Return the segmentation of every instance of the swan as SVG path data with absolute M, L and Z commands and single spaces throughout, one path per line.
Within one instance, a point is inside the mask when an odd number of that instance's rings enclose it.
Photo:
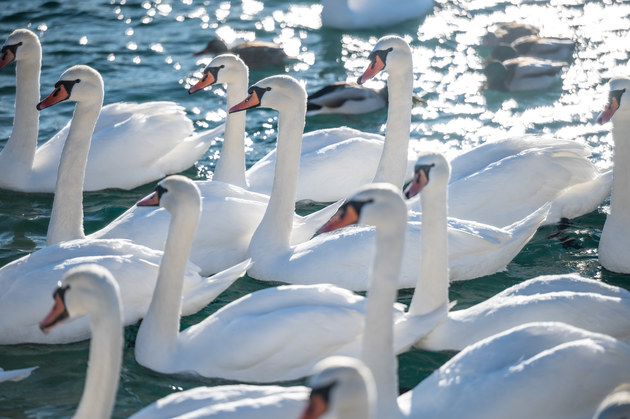
M 252 237 L 247 254 L 254 262 L 248 273 L 251 277 L 261 280 L 300 284 L 319 284 L 324 277 L 327 282 L 353 290 L 367 290 L 368 268 L 365 263 L 373 252 L 375 233 L 373 228 L 359 227 L 319 235 L 308 241 L 292 246 L 289 240 L 291 233 L 290 214 L 293 210 L 301 135 L 304 126 L 306 95 L 304 88 L 293 78 L 284 76 L 273 76 L 262 80 L 249 89 L 250 95 L 241 103 L 231 108 L 230 112 L 261 106 L 270 107 L 278 111 L 278 136 L 277 141 L 278 157 L 272 193 L 263 219 Z M 453 220 L 451 226 L 452 242 L 456 243 L 450 252 L 451 280 L 469 279 L 502 270 L 531 237 L 545 217 L 546 209 L 542 209 L 504 229 L 463 221 Z M 413 287 L 417 277 L 417 265 L 419 256 L 418 241 L 420 234 L 420 223 L 413 221 L 407 223 L 405 254 L 400 287 Z
M 482 38 L 482 46 L 495 47 L 502 44 L 510 44 L 519 38 L 532 35 L 538 35 L 540 31 L 536 26 L 529 24 L 521 23 L 514 21 L 509 22 L 504 22 L 494 25 Z
M 630 327 L 625 320 L 630 314 L 630 292 L 622 288 L 612 286 L 574 274 L 539 276 L 515 285 L 480 303 L 462 310 L 450 311 L 447 317 L 414 345 L 420 348 L 434 351 L 449 350 L 460 350 L 477 341 L 520 324 L 537 321 L 558 321 L 595 332 L 607 334 L 623 340 L 630 340 Z M 448 263 L 447 201 L 450 166 L 443 154 L 435 152 L 425 152 L 420 156 L 416 165 L 419 173 L 417 177 L 423 179 L 421 192 L 422 198 L 424 227 L 422 233 L 420 272 L 408 314 L 412 316 L 421 316 L 424 312 L 429 313 L 448 304 L 448 288 L 449 284 Z
M 610 88 L 609 99 L 604 111 L 598 116 L 597 122 L 602 124 L 612 120 L 612 135 L 615 147 L 613 162 L 613 181 L 612 194 L 610 200 L 610 212 L 607 216 L 601 235 L 598 248 L 598 255 L 599 261 L 603 267 L 613 272 L 630 273 L 630 262 L 627 257 L 630 246 L 629 230 L 627 211 L 630 194 L 629 175 L 630 167 L 627 161 L 630 151 L 625 142 L 626 134 L 630 128 L 630 98 L 625 93 L 630 87 L 630 78 L 624 77 L 615 77 L 609 81 Z
M 591 153 L 590 149 L 574 141 L 529 136 L 491 141 L 458 155 L 451 162 L 453 170 L 449 187 L 449 216 L 499 226 L 509 225 L 525 217 L 548 202 L 553 203 L 545 224 L 558 222 L 562 218 L 572 218 L 594 211 L 608 195 L 612 181 L 612 170 L 600 172 L 588 158 Z M 379 39 L 369 57 L 370 64 L 358 81 L 363 83 L 385 69 L 390 75 L 388 82 L 390 94 L 399 99 L 390 103 L 389 113 L 411 115 L 411 99 L 401 100 L 401 97 L 410 97 L 411 89 L 400 84 L 399 80 L 405 79 L 412 83 L 412 58 L 407 42 L 397 36 L 387 36 Z M 411 200 L 409 206 L 417 213 L 419 204 Z M 530 179 L 525 185 L 521 180 L 525 178 Z
M 406 21 L 419 18 L 425 15 L 432 9 L 434 4 L 433 0 L 396 0 L 392 1 L 378 0 L 322 0 L 322 10 L 321 15 L 322 25 L 343 30 L 368 29 L 380 26 L 391 26 Z
M 219 38 L 212 38 L 207 44 L 204 49 L 192 55 L 197 56 L 206 54 L 217 55 L 227 53 L 231 53 L 241 58 L 246 65 L 251 69 L 256 69 L 269 66 L 282 66 L 286 64 L 289 58 L 281 46 L 272 42 L 256 40 L 243 42 L 229 48 L 224 41 Z
M 406 122 L 395 114 L 388 117 L 385 141 L 381 135 L 362 132 L 348 127 L 341 127 L 318 130 L 303 134 L 303 146 L 300 155 L 296 201 L 333 202 L 345 198 L 353 193 L 361 186 L 370 182 L 374 179 L 401 185 L 410 179 L 416 152 L 408 148 L 408 135 L 410 120 Z M 227 128 L 221 156 L 214 179 L 225 181 L 222 174 L 229 167 L 233 178 L 238 180 L 237 185 L 259 193 L 270 195 L 276 161 L 276 149 L 271 151 L 247 170 L 243 186 L 245 115 L 228 114 L 226 121 Z M 206 66 L 202 79 L 189 89 L 190 94 L 216 83 L 227 83 L 228 109 L 246 96 L 248 79 L 248 70 L 243 61 L 232 55 L 222 55 L 217 57 Z M 405 156 L 395 163 L 403 166 L 378 164 L 382 155 L 389 156 L 393 153 Z M 223 153 L 223 149 L 228 149 L 229 153 Z
M 40 333 L 37 326 L 42 301 L 46 300 L 61 276 L 71 267 L 88 261 L 101 264 L 115 273 L 123 296 L 125 324 L 135 323 L 146 313 L 158 274 L 158 268 L 163 252 L 145 247 L 128 240 L 118 239 L 96 239 L 86 238 L 83 232 L 82 199 L 83 170 L 90 137 L 71 129 L 65 144 L 59 168 L 59 179 L 54 199 L 47 241 L 47 246 L 12 262 L 0 268 L 0 344 L 35 343 L 67 343 L 89 338 L 89 327 L 86 321 L 78 320 L 58 328 L 46 335 Z M 199 268 L 191 264 L 186 269 L 182 310 L 184 314 L 192 314 L 204 307 L 235 280 L 246 272 L 247 264 L 242 263 L 210 278 L 204 278 L 199 275 Z M 95 119 L 100 98 L 94 94 L 93 86 L 100 83 L 100 74 L 86 66 L 75 66 L 63 73 L 60 81 L 72 81 L 71 98 L 80 100 L 76 112 L 89 112 Z
M 379 89 L 366 87 L 352 82 L 345 82 L 341 81 L 327 85 L 313 93 L 309 94 L 307 100 L 307 116 L 322 114 L 341 114 L 345 115 L 369 113 L 381 109 L 387 105 L 387 87 L 377 88 Z
M 173 215 L 164 257 L 149 309 L 140 326 L 135 343 L 135 355 L 139 364 L 162 373 L 192 373 L 207 377 L 215 377 L 250 382 L 273 382 L 291 380 L 307 376 L 315 364 L 328 355 L 359 355 L 363 328 L 377 327 L 378 323 L 368 323 L 364 319 L 372 304 L 381 297 L 378 291 L 369 290 L 367 299 L 344 289 L 327 284 L 283 286 L 264 289 L 235 300 L 202 321 L 180 332 L 180 299 L 183 275 L 195 227 L 193 220 L 198 219 L 200 197 L 193 182 L 185 177 L 173 176 L 160 182 L 154 194 L 140 202 L 144 205 L 161 205 Z M 400 193 L 394 186 L 384 185 L 358 193 L 350 202 L 371 203 L 363 207 L 361 222 L 375 225 L 379 232 L 371 283 L 376 287 L 382 275 L 397 275 L 402 255 L 402 232 L 406 223 L 406 206 Z M 419 322 L 405 321 L 396 325 L 399 336 L 396 342 L 396 351 L 402 352 L 440 320 L 446 311 L 437 311 Z M 402 317 L 402 310 L 397 306 L 397 319 Z M 392 312 L 392 303 L 383 310 Z
M 311 389 L 308 405 L 302 414 L 301 419 L 315 419 L 323 416 L 333 419 L 376 419 L 376 392 L 374 380 L 370 370 L 358 359 L 338 356 L 326 358 L 316 365 L 312 375 L 309 379 L 308 384 Z
M 520 56 L 534 57 L 539 59 L 566 62 L 570 60 L 573 54 L 575 47 L 575 41 L 567 38 L 545 37 L 541 37 L 536 35 L 522 36 L 509 44 L 501 44 L 493 48 L 491 54 L 491 58 L 502 61 Z
M 487 79 L 484 88 L 494 90 L 509 92 L 547 90 L 560 81 L 561 77 L 561 73 L 566 65 L 566 62 L 539 59 L 534 57 L 520 56 L 519 57 L 508 59 L 504 61 L 492 60 L 484 67 L 484 73 Z
M 193 124 L 186 116 L 183 108 L 172 102 L 150 102 L 139 104 L 121 102 L 108 105 L 100 109 L 102 102 L 102 87 L 95 86 L 95 94 L 101 96 L 97 117 L 85 175 L 84 190 L 91 191 L 109 188 L 131 189 L 162 177 L 166 174 L 185 170 L 201 157 L 222 131 L 222 127 L 200 133 L 193 133 Z M 57 178 L 57 170 L 64 142 L 69 134 L 71 121 L 46 143 L 37 148 L 39 114 L 35 108 L 40 99 L 40 75 L 42 51 L 38 37 L 29 29 L 17 29 L 9 36 L 1 50 L 0 69 L 12 62 L 16 61 L 16 94 L 14 128 L 7 143 L 0 153 L 0 188 L 26 192 L 54 192 Z M 77 120 L 74 130 L 93 131 L 87 124 L 79 128 Z

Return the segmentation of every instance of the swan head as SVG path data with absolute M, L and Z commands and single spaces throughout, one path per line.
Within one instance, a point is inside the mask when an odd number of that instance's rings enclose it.
M 377 230 L 384 229 L 391 229 L 406 224 L 407 214 L 407 208 L 401 193 L 397 187 L 388 183 L 373 183 L 363 187 L 343 204 L 332 218 L 323 226 L 318 230 L 317 234 L 333 231 L 346 226 L 356 224 L 370 225 L 375 226 Z
M 320 361 L 314 368 L 314 373 L 309 380 L 308 384 L 311 389 L 308 405 L 302 414 L 301 419 L 311 419 L 329 417 L 343 418 L 348 417 L 362 417 L 368 419 L 373 419 L 376 411 L 376 388 L 372 373 L 361 360 L 343 356 L 333 356 Z
M 393 35 L 381 37 L 368 57 L 370 63 L 364 73 L 358 79 L 357 83 L 362 84 L 369 80 L 385 69 L 390 72 L 399 66 L 408 65 L 411 61 L 411 49 L 408 43 L 401 37 Z
M 53 294 L 54 305 L 49 314 L 40 322 L 39 327 L 44 333 L 48 333 L 51 329 L 66 319 L 75 318 L 84 315 L 96 316 L 100 315 L 107 316 L 118 315 L 122 324 L 123 316 L 119 286 L 109 271 L 100 265 L 92 264 L 85 264 L 73 268 L 67 271 L 62 280 L 58 282 L 57 287 Z
M 52 93 L 37 105 L 37 109 L 41 110 L 65 100 L 71 100 L 77 102 L 92 103 L 97 102 L 101 106 L 104 94 L 104 85 L 103 80 L 99 72 L 89 66 L 81 65 L 76 65 L 65 71 L 60 77 Z
M 223 54 L 214 58 L 204 69 L 202 78 L 193 86 L 187 91 L 191 94 L 213 84 L 228 84 L 237 83 L 244 79 L 247 83 L 248 77 L 248 69 L 242 59 L 233 54 Z
M 626 91 L 630 90 L 630 78 L 626 77 L 614 77 L 609 83 L 610 88 L 608 100 L 604 110 L 599 115 L 597 118 L 597 123 L 602 124 L 609 121 L 617 111 L 622 112 L 630 110 L 630 92 L 626 94 Z
M 404 191 L 404 195 L 408 198 L 410 198 L 425 190 L 440 189 L 446 188 L 450 177 L 451 168 L 449 163 L 443 154 L 436 152 L 422 152 L 419 156 L 414 167 L 414 175 L 412 180 Z
M 174 175 L 166 178 L 159 182 L 154 192 L 137 203 L 138 206 L 161 206 L 173 215 L 176 214 L 183 209 L 188 218 L 194 213 L 198 219 L 201 209 L 201 195 L 198 187 L 192 180 L 184 176 L 178 175 Z
M 27 29 L 17 29 L 11 33 L 3 45 L 0 54 L 0 69 L 4 68 L 5 66 L 14 61 L 39 60 L 41 56 L 41 45 L 39 39 L 35 33 Z
M 279 111 L 288 111 L 294 113 L 298 103 L 306 108 L 307 93 L 305 89 L 297 80 L 292 77 L 284 75 L 277 75 L 268 77 L 251 86 L 248 90 L 248 95 L 246 99 L 230 108 L 229 112 L 232 113 L 244 110 L 258 107 L 269 108 Z

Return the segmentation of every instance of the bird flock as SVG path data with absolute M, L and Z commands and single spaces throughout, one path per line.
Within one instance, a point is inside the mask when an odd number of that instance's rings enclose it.
M 577 142 L 549 137 L 522 136 L 488 142 L 449 159 L 441 152 L 410 147 L 411 116 L 415 102 L 412 46 L 398 35 L 383 35 L 365 55 L 368 64 L 356 82 L 337 82 L 310 94 L 296 78 L 281 73 L 250 83 L 249 69 L 284 65 L 291 58 L 274 44 L 256 41 L 229 47 L 216 38 L 200 53 L 214 55 L 188 93 L 200 95 L 217 85 L 226 85 L 226 115 L 224 125 L 197 132 L 179 104 L 169 101 L 104 105 L 104 82 L 96 68 L 75 64 L 62 73 L 44 100 L 39 97 L 42 48 L 35 32 L 18 28 L 5 41 L 0 54 L 0 72 L 15 66 L 16 92 L 13 130 L 0 154 L 0 188 L 27 193 L 55 193 L 45 247 L 0 267 L 0 345 L 63 344 L 90 339 L 87 375 L 75 418 L 110 418 L 120 379 L 125 327 L 141 321 L 132 350 L 136 363 L 153 372 L 235 380 L 242 384 L 197 387 L 168 395 L 132 414 L 133 418 L 207 417 L 212 418 L 623 418 L 630 412 L 630 291 L 573 273 L 533 277 L 469 308 L 454 310 L 448 294 L 450 282 L 472 280 L 502 271 L 541 227 L 594 212 L 610 195 L 610 207 L 598 248 L 599 263 L 611 271 L 630 275 L 630 227 L 626 215 L 630 206 L 630 150 L 625 140 L 630 128 L 630 77 L 611 78 L 609 98 L 596 122 L 611 123 L 615 152 L 613 168 L 602 169 L 590 162 L 591 149 Z M 570 62 L 576 44 L 572 40 L 542 37 L 534 26 L 508 21 L 490 29 L 482 43 L 491 51 L 485 71 L 488 89 L 512 91 L 550 88 Z M 86 236 L 83 225 L 83 192 L 107 188 L 130 189 L 152 182 L 156 189 L 103 228 Z M 276 148 L 247 169 L 245 157 L 246 117 L 260 107 L 278 112 Z M 411 390 L 399 390 L 397 356 L 413 348 L 459 352 Z M 359 115 L 387 107 L 385 135 L 341 127 L 304 131 L 307 116 L 318 114 Z M 323 1 L 323 25 L 360 27 L 393 4 L 375 1 L 373 11 L 363 14 L 349 1 Z M 244 274 L 271 285 L 239 297 L 197 323 L 182 330 L 180 317 L 201 311 Z M 76 103 L 72 120 L 48 141 L 37 145 L 39 116 L 65 100 Z M 220 138 L 221 155 L 211 180 L 193 180 L 179 173 L 193 165 Z M 0 381 L 27 380 L 37 367 L 0 372 Z M 305 216 L 296 213 L 296 203 L 321 203 L 321 208 Z M 385 72 L 388 86 L 367 89 L 364 83 Z M 398 289 L 414 289 L 409 305 L 397 302 Z M 308 385 L 278 385 L 308 377 Z M 401 2 L 398 19 L 412 18 Z

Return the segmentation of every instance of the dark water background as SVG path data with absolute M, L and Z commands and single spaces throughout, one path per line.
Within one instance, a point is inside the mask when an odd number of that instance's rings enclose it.
M 413 109 L 411 140 L 428 144 L 452 156 L 492 138 L 528 133 L 552 135 L 589 144 L 594 149 L 593 159 L 603 167 L 611 163 L 612 143 L 609 125 L 597 126 L 593 120 L 605 104 L 608 78 L 616 74 L 629 74 L 627 53 L 630 4 L 619 1 L 556 1 L 438 0 L 434 9 L 425 19 L 412 20 L 391 28 L 348 32 L 320 28 L 318 3 L 313 0 L 280 1 L 116 0 L 94 0 L 71 2 L 31 0 L 0 3 L 0 37 L 2 41 L 16 28 L 27 27 L 39 34 L 43 47 L 42 98 L 49 94 L 62 71 L 75 64 L 87 64 L 101 71 L 106 85 L 105 104 L 120 101 L 173 100 L 185 106 L 197 129 L 216 126 L 225 116 L 225 91 L 221 86 L 189 96 L 186 91 L 210 58 L 197 59 L 191 55 L 217 32 L 229 42 L 254 38 L 281 43 L 295 60 L 284 68 L 250 71 L 251 82 L 282 71 L 304 81 L 309 92 L 336 80 L 354 80 L 366 65 L 366 56 L 379 37 L 392 32 L 407 37 L 414 51 L 415 93 L 427 99 L 427 105 Z M 603 270 L 597 261 L 597 245 L 609 203 L 607 199 L 597 210 L 564 227 L 543 227 L 504 272 L 451 286 L 451 299 L 458 301 L 457 309 L 471 306 L 514 284 L 537 275 L 573 272 L 628 288 L 628 277 Z M 572 37 L 579 43 L 573 60 L 560 82 L 548 91 L 513 94 L 481 91 L 483 60 L 488 51 L 478 46 L 488 24 L 512 20 L 524 21 L 539 26 L 543 35 Z M 83 386 L 89 342 L 66 345 L 21 345 L 0 347 L 0 368 L 11 369 L 39 365 L 39 369 L 23 382 L 0 383 L 0 417 L 69 417 L 75 411 Z M 53 195 L 0 191 L 0 266 L 44 246 Z M 121 418 L 173 391 L 204 385 L 223 384 L 224 380 L 166 376 L 149 371 L 135 363 L 132 345 L 138 327 L 128 327 L 121 380 L 114 415 Z M 153 183 L 130 191 L 110 190 L 84 194 L 86 234 L 101 228 L 151 190 Z M 270 111 L 248 112 L 248 167 L 275 145 L 276 115 Z M 399 357 L 402 388 L 412 387 L 453 355 L 414 350 Z M 15 83 L 14 64 L 0 71 L 0 147 L 5 143 L 12 129 Z M 343 125 L 374 132 L 383 131 L 386 110 L 348 120 L 341 116 L 313 117 L 308 120 L 306 130 Z M 268 285 L 245 277 L 197 316 L 185 317 L 182 327 L 193 324 L 239 296 Z M 40 114 L 40 141 L 44 142 L 67 123 L 74 106 L 66 102 Z M 219 151 L 214 146 L 186 175 L 200 180 L 213 170 Z M 400 291 L 400 301 L 409 302 L 411 291 Z

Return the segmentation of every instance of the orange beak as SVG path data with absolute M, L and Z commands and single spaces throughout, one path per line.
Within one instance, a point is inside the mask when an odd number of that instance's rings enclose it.
M 321 417 L 327 410 L 328 406 L 325 400 L 320 396 L 316 395 L 312 395 L 309 400 L 309 403 L 302 414 L 300 419 L 316 419 Z
M 358 84 L 362 84 L 371 79 L 377 74 L 385 68 L 385 64 L 383 62 L 380 57 L 376 56 L 373 62 L 371 62 L 367 69 L 364 72 L 358 79 Z
M 136 203 L 137 206 L 159 206 L 159 197 L 157 192 L 153 192 L 153 193 L 149 195 Z
M 609 121 L 619 107 L 618 99 L 613 96 L 606 106 L 605 110 L 600 113 L 596 120 L 598 124 L 603 124 Z
M 423 170 L 418 170 L 414 176 L 413 180 L 407 187 L 404 192 L 407 199 L 409 199 L 421 192 L 421 191 L 428 182 L 426 174 Z
M 253 108 L 260 105 L 260 101 L 256 92 L 254 91 L 243 101 L 233 106 L 229 109 L 229 113 L 232 113 Z
M 56 292 L 54 295 L 54 305 L 49 313 L 39 324 L 40 329 L 45 333 L 47 333 L 53 328 L 62 320 L 68 317 L 68 313 L 64 303 L 59 293 Z
M 353 206 L 344 204 L 331 219 L 318 230 L 316 234 L 319 234 L 336 230 L 346 226 L 358 223 L 359 216 Z
M 5 66 L 14 61 L 15 57 L 14 53 L 9 49 L 7 49 L 2 55 L 0 58 L 0 69 L 4 68 Z
M 69 94 L 66 89 L 62 84 L 54 90 L 51 94 L 37 105 L 37 109 L 40 110 L 44 109 L 60 102 L 69 98 Z
M 201 80 L 200 80 L 193 86 L 189 89 L 188 93 L 191 94 L 203 89 L 204 88 L 213 84 L 217 81 L 216 80 L 212 73 L 210 71 L 206 71 L 204 75 Z

